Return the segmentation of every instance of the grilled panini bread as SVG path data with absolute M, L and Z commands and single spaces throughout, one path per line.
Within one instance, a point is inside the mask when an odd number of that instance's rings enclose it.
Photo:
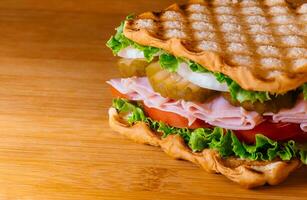
M 126 19 L 115 36 L 110 39 L 107 45 L 112 49 L 114 54 L 126 58 L 119 60 L 119 69 L 124 79 L 113 79 L 108 82 L 116 98 L 109 110 L 109 124 L 112 129 L 139 143 L 161 147 L 164 152 L 177 159 L 187 160 L 200 166 L 210 173 L 219 173 L 247 188 L 253 188 L 266 184 L 275 185 L 281 183 L 294 171 L 307 162 L 307 12 L 307 3 L 294 6 L 283 0 L 192 0 L 183 5 L 174 4 L 160 12 L 148 12 Z M 165 63 L 161 62 L 163 56 L 167 58 Z M 238 95 L 236 90 L 242 91 Z M 221 74 L 223 81 L 219 80 Z
M 306 47 L 307 31 L 307 5 L 305 4 L 295 9 L 289 6 L 284 0 L 244 1 L 220 1 L 209 1 L 195 0 L 182 6 L 176 4 L 172 5 L 162 12 L 147 12 L 139 15 L 135 18 L 127 21 L 124 30 L 124 36 L 142 45 L 157 47 L 165 50 L 178 57 L 184 57 L 196 62 L 215 72 L 221 72 L 234 80 L 243 88 L 247 90 L 266 91 L 277 93 L 283 93 L 298 87 L 307 81 L 307 51 Z

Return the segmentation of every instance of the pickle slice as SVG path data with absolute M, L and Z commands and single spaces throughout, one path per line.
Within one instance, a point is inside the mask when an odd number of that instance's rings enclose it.
M 273 96 L 272 95 L 271 100 L 267 101 L 266 101 L 262 103 L 258 101 L 254 102 L 245 101 L 241 103 L 237 101 L 232 99 L 229 93 L 224 93 L 222 94 L 225 99 L 233 105 L 236 106 L 240 106 L 249 111 L 255 111 L 259 113 L 260 114 L 262 114 L 266 112 L 271 112 L 276 113 L 281 109 L 285 108 L 289 109 L 293 107 L 298 97 L 298 92 L 296 91 L 292 91 L 283 95 Z
M 150 64 L 144 59 L 128 59 L 122 58 L 118 60 L 118 68 L 120 72 L 121 76 L 121 77 L 125 78 L 135 76 L 139 77 L 144 76 L 146 76 L 145 68 Z
M 161 68 L 158 62 L 153 62 L 146 67 L 146 74 L 153 89 L 164 97 L 166 97 L 178 100 L 183 99 L 189 101 L 203 102 L 207 100 L 217 94 L 219 92 L 211 90 L 202 88 L 190 82 L 176 73 L 173 73 Z

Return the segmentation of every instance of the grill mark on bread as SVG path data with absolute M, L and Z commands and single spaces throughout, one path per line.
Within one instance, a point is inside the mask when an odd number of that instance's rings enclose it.
M 297 27 L 300 25 L 294 20 L 295 18 L 290 11 L 290 9 L 289 4 L 283 3 L 269 7 L 264 5 L 264 2 L 260 2 L 260 3 L 265 10 L 265 16 L 268 20 L 272 22 L 273 25 L 271 26 L 270 27 L 272 33 L 275 37 L 275 43 L 280 44 L 276 46 L 279 49 L 280 55 L 279 57 L 273 56 L 272 57 L 280 59 L 284 66 L 291 66 L 292 65 L 292 61 L 288 58 L 287 53 L 287 49 L 297 48 L 297 46 L 289 44 L 284 44 L 285 43 L 284 39 L 288 37 L 290 41 L 293 34 L 285 33 L 277 28 L 281 26 L 288 26 Z M 280 69 L 280 72 L 285 74 L 286 75 L 292 73 L 292 72 L 291 68 L 284 67 Z M 277 7 L 281 8 L 279 10 L 283 9 L 282 13 L 279 11 L 272 12 L 273 8 Z M 284 20 L 275 20 L 279 18 Z M 286 16 L 284 19 L 281 17 Z M 287 77 L 291 78 L 291 75 Z M 289 41 L 285 42 L 289 43 Z M 291 21 L 286 21 L 289 20 Z
M 210 30 L 203 30 L 204 33 L 211 34 L 209 33 L 214 34 L 214 38 L 216 39 L 207 38 L 199 41 L 199 48 L 204 48 L 204 49 L 208 48 L 209 49 L 208 51 L 212 50 L 210 51 L 220 52 L 224 49 L 223 42 L 221 42 L 222 37 L 221 36 L 219 32 L 217 30 L 219 29 L 217 28 L 218 24 L 216 22 L 216 17 L 214 12 L 214 8 L 212 5 L 212 1 L 210 1 L 206 4 L 207 8 L 207 13 L 204 15 L 208 16 L 208 20 L 209 19 L 207 23 L 212 25 L 212 29 Z
M 265 77 L 270 77 L 271 75 L 276 76 L 284 71 L 284 69 L 279 69 L 283 66 L 287 66 L 287 63 L 283 60 L 280 59 L 284 57 L 283 53 L 283 49 L 277 44 L 282 44 L 279 42 L 281 42 L 278 36 L 274 34 L 275 30 L 273 26 L 269 26 L 268 28 L 269 30 L 269 34 L 273 36 L 272 37 L 274 41 L 270 42 L 266 45 L 265 46 L 266 50 L 259 55 L 263 55 L 261 59 L 260 57 L 260 62 L 261 66 L 265 67 L 268 66 L 271 70 L 261 72 L 262 76 L 265 75 Z M 263 14 L 265 18 L 268 22 L 272 21 L 271 16 L 267 13 L 269 12 L 269 8 L 263 1 L 259 1 L 259 5 L 263 10 Z M 276 68 L 281 70 L 276 71 Z M 273 62 L 275 66 L 272 66 Z
M 190 20 L 185 20 L 186 26 L 187 27 L 186 31 L 188 36 L 187 40 L 182 41 L 182 43 L 189 51 L 194 52 L 198 52 L 195 47 L 196 47 L 196 43 L 193 41 L 196 41 L 196 39 L 192 30 L 192 25 Z M 181 12 L 185 14 L 183 15 L 190 17 L 190 14 L 188 10 L 187 9 L 187 5 L 181 5 L 180 8 Z
M 242 25 L 243 31 L 239 34 L 242 34 L 246 39 L 245 43 L 243 44 L 248 44 L 247 47 L 249 52 L 254 52 L 256 49 L 253 44 L 251 37 L 246 30 L 248 29 L 248 27 L 244 22 L 244 18 L 246 14 L 243 14 L 243 8 L 246 8 L 246 6 L 239 4 L 235 7 L 236 13 L 241 13 L 242 17 L 242 19 L 240 20 L 238 20 L 238 25 L 239 23 L 241 27 Z M 259 64 L 258 59 L 251 58 L 251 62 L 255 63 L 256 65 Z M 246 55 L 250 57 L 250 54 Z M 250 8 L 249 5 L 248 8 Z M 246 53 L 248 53 L 247 51 Z M 248 67 L 247 65 L 246 67 Z

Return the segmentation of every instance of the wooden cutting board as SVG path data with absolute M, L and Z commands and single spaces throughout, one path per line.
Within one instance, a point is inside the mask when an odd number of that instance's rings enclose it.
M 105 46 L 105 42 L 113 32 L 113 28 L 129 13 L 163 8 L 172 2 L 167 0 L 151 1 L 132 0 L 128 1 L 80 0 L 26 0 L 0 0 L 0 151 L 0 199 L 42 200 L 49 199 L 199 199 L 307 199 L 307 169 L 303 168 L 289 178 L 287 182 L 275 187 L 265 187 L 255 190 L 246 190 L 231 182 L 222 176 L 209 174 L 190 163 L 171 159 L 157 148 L 136 144 L 110 130 L 107 121 L 107 110 L 111 102 L 111 97 L 105 81 L 118 76 L 115 64 L 116 60 Z

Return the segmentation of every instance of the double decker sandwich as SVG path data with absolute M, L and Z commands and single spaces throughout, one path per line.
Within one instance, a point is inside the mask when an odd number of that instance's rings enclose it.
M 163 151 L 174 158 L 191 161 L 211 173 L 219 173 L 247 188 L 252 188 L 266 184 L 275 185 L 285 180 L 289 174 L 307 163 L 307 7 L 307 3 L 295 7 L 283 0 L 206 0 L 194 0 L 182 5 L 174 4 L 160 12 L 146 12 L 142 14 L 127 17 L 107 43 L 115 55 L 120 57 L 118 63 L 120 78 L 111 79 L 107 83 L 111 86 L 114 97 L 112 106 L 109 110 L 109 121 L 111 128 L 137 142 L 161 147 Z

